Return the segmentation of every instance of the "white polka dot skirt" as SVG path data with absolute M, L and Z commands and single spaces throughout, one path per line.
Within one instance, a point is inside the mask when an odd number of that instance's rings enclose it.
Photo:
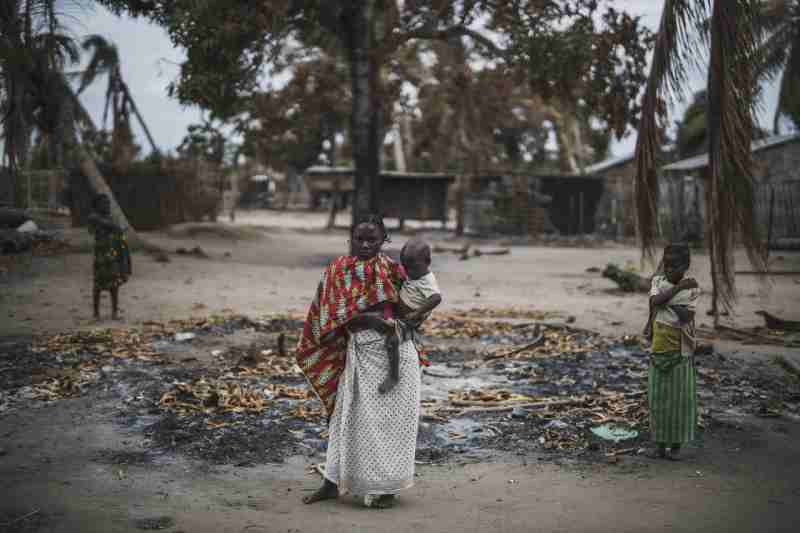
M 361 495 L 393 494 L 413 486 L 414 465 L 419 416 L 421 371 L 417 352 L 412 341 L 403 342 L 400 347 L 400 382 L 386 394 L 379 393 L 378 388 L 389 374 L 389 360 L 384 337 L 372 330 L 355 333 L 349 341 L 346 365 L 338 386 L 335 409 L 330 422 L 325 477 L 338 485 L 340 492 Z

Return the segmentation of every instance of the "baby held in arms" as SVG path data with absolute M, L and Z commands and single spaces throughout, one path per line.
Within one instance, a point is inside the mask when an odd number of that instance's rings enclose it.
M 431 249 L 429 245 L 420 239 L 414 238 L 407 242 L 401 251 L 400 259 L 408 278 L 403 284 L 399 294 L 398 312 L 399 318 L 388 322 L 389 327 L 394 329 L 394 333 L 387 336 L 387 345 L 390 361 L 390 374 L 379 387 L 379 392 L 385 393 L 391 390 L 399 381 L 399 344 L 409 338 L 413 339 L 417 330 L 421 324 L 442 301 L 441 295 L 436 278 L 430 270 L 431 262 Z

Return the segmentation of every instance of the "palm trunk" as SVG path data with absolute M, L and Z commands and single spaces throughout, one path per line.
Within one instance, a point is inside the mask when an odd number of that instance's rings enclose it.
M 396 170 L 400 172 L 406 172 L 407 169 L 406 162 L 403 138 L 401 132 L 401 127 L 396 123 L 393 128 L 393 151 Z
M 81 104 L 76 98 L 65 98 L 65 124 L 64 139 L 65 147 L 87 180 L 93 193 L 98 194 L 103 194 L 108 197 L 110 205 L 112 218 L 127 234 L 130 245 L 149 251 L 161 251 L 158 247 L 142 239 L 128 221 L 126 216 L 117 202 L 113 193 L 100 172 L 94 159 L 81 144 L 76 127 L 76 111 L 75 106 Z M 68 82 L 63 80 L 63 89 L 74 95 Z
M 158 156 L 160 156 L 160 152 L 155 142 L 149 129 L 146 124 L 133 99 L 127 86 L 128 85 L 121 81 L 121 86 L 124 94 L 124 98 L 127 100 L 146 136 L 151 147 L 152 152 Z
M 570 174 L 576 174 L 579 172 L 576 154 L 576 148 L 570 135 L 569 115 L 567 111 L 556 117 L 554 124 L 558 148 L 559 171 Z

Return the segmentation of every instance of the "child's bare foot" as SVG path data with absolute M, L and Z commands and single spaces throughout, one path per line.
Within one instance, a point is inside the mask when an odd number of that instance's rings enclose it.
M 385 494 L 380 496 L 372 502 L 371 507 L 378 509 L 385 509 L 393 507 L 395 503 L 395 494 Z
M 393 389 L 397 385 L 398 381 L 389 376 L 379 385 L 378 390 L 380 394 L 385 394 Z
M 666 447 L 662 445 L 658 445 L 657 447 L 652 449 L 648 450 L 645 456 L 652 459 L 667 459 L 667 451 Z
M 669 450 L 667 454 L 666 453 L 666 458 L 673 461 L 677 461 L 680 460 L 680 449 L 681 449 L 680 445 L 673 445 Z
M 311 504 L 316 502 L 330 499 L 334 499 L 338 497 L 338 489 L 337 485 L 331 482 L 326 479 L 321 487 L 317 491 L 310 495 L 302 498 L 303 503 L 307 504 Z

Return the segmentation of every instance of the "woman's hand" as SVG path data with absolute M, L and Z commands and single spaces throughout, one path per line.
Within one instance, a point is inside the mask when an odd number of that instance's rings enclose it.
M 389 334 L 393 329 L 389 322 L 382 318 L 382 314 L 375 312 L 365 312 L 360 315 L 351 321 L 350 325 L 353 330 L 362 330 L 371 329 L 383 334 Z

